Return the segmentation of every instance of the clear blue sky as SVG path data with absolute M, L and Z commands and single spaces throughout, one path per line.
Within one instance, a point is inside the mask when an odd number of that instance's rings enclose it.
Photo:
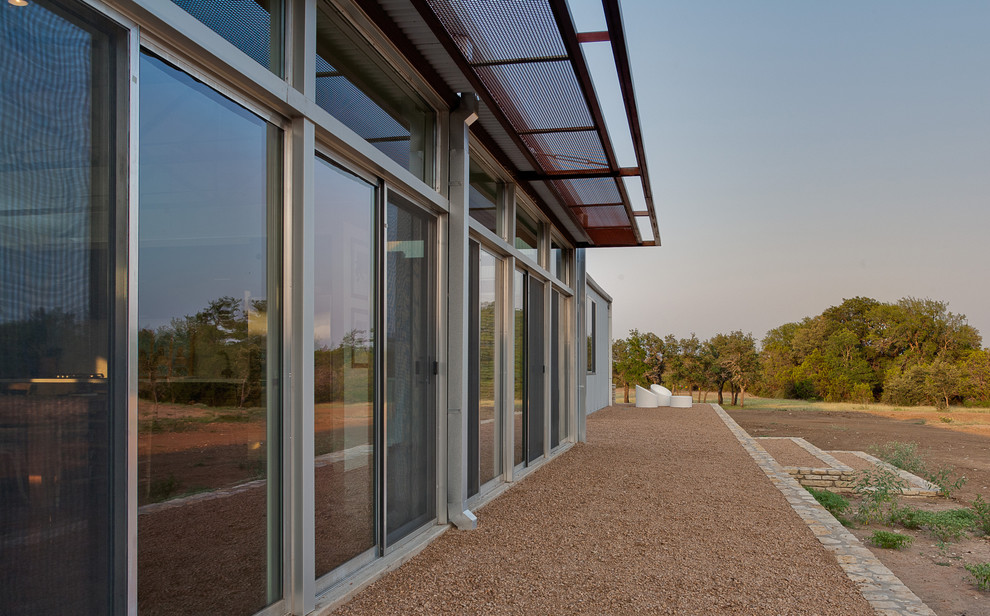
M 695 332 L 702 338 L 739 328 L 761 339 L 768 329 L 815 314 L 857 294 L 891 302 L 908 295 L 948 301 L 950 311 L 965 314 L 990 343 L 990 2 L 872 1 L 803 2 L 758 0 L 688 1 L 623 0 L 622 5 L 663 246 L 658 248 L 588 250 L 588 271 L 614 296 L 613 335 L 622 338 L 631 327 L 681 337 Z M 579 30 L 601 29 L 600 4 L 594 0 L 571 0 Z M 605 43 L 585 47 L 594 75 L 615 71 Z M 608 117 L 621 105 L 606 82 L 596 82 Z

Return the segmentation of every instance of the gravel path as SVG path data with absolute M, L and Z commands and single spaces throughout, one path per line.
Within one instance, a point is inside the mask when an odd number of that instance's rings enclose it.
M 854 454 L 838 452 L 831 452 L 831 455 L 848 466 L 856 470 L 866 470 L 875 468 L 875 465 L 863 458 Z
M 708 405 L 697 405 L 692 409 L 639 409 L 619 405 L 597 412 L 588 419 L 589 443 L 578 445 L 528 477 L 478 512 L 478 530 L 468 532 L 449 531 L 410 561 L 360 593 L 334 614 L 806 614 L 855 616 L 874 612 L 859 592 Z
M 771 438 L 758 439 L 758 443 L 781 465 L 787 467 L 820 468 L 828 468 L 829 465 L 789 439 Z

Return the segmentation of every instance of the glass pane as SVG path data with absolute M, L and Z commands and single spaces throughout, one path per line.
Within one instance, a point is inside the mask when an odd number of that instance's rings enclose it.
M 596 351 L 595 337 L 596 327 L 596 304 L 591 298 L 587 298 L 586 319 L 586 335 L 587 357 L 587 373 L 595 373 Z
M 469 204 L 470 216 L 479 222 L 487 229 L 497 234 L 501 231 L 500 227 L 501 213 L 500 202 L 501 185 L 492 178 L 478 165 L 474 161 L 470 161 L 469 174 L 470 181 L 469 192 Z
M 524 463 L 524 413 L 525 409 L 524 400 L 526 377 L 526 327 L 525 294 L 527 277 L 524 272 L 517 270 L 514 272 L 513 291 L 514 349 L 514 410 L 513 414 L 514 450 L 513 464 L 518 465 Z
M 555 240 L 551 240 L 550 269 L 551 274 L 564 283 L 568 283 L 565 256 L 565 249 Z
M 434 325 L 436 317 L 434 296 L 435 256 L 434 219 L 392 192 L 388 201 L 387 285 L 386 438 L 386 521 L 387 543 L 391 544 L 436 517 L 435 420 L 435 366 Z
M 497 366 L 500 341 L 502 337 L 498 317 L 500 259 L 481 249 L 479 259 L 479 366 L 478 370 L 479 378 L 479 460 L 480 481 L 482 485 L 500 475 L 501 445 L 499 420 L 500 396 L 500 381 Z
M 500 475 L 501 447 L 499 373 L 497 366 L 501 336 L 498 317 L 498 283 L 501 261 L 472 241 L 470 247 L 470 295 L 469 370 L 468 463 L 468 496 L 478 493 L 481 486 Z
M 544 455 L 545 431 L 544 420 L 545 416 L 544 387 L 546 368 L 544 354 L 544 284 L 530 275 L 527 302 L 527 354 L 526 358 L 527 368 L 526 395 L 527 405 L 526 409 L 527 419 L 527 461 L 531 462 Z
M 521 251 L 523 255 L 535 262 L 537 261 L 538 255 L 538 247 L 539 225 L 522 209 L 517 207 L 515 247 Z
M 433 184 L 435 129 L 435 112 L 371 47 L 328 3 L 320 3 L 317 16 L 316 101 L 318 105 L 427 184 Z
M 282 0 L 171 0 L 205 25 L 277 75 L 283 76 L 283 33 L 282 18 Z
M 278 261 L 269 262 L 280 236 L 277 213 L 280 132 L 187 75 L 146 54 L 141 60 L 140 133 L 140 195 L 138 391 L 139 609 L 141 613 L 185 614 L 200 613 L 252 614 L 280 596 L 279 552 L 279 394 L 273 383 L 278 373 Z
M 64 11 L 33 2 L 24 7 L 5 4 L 0 9 L 0 547 L 0 610 L 3 614 L 110 613 L 111 558 L 110 445 L 115 410 L 112 398 L 111 323 L 114 292 L 113 171 L 114 99 L 112 37 Z
M 375 186 L 318 158 L 315 167 L 316 216 L 315 220 L 316 272 L 314 327 L 315 478 L 316 576 L 321 576 L 354 557 L 375 546 L 374 487 L 374 370 L 372 318 L 374 311 L 373 269 Z
M 466 334 L 468 342 L 468 355 L 466 368 L 468 385 L 467 416 L 467 493 L 469 497 L 479 493 L 480 483 L 479 429 L 480 425 L 480 325 L 479 302 L 480 282 L 479 278 L 480 246 L 478 242 L 469 241 L 468 321 Z
M 562 320 L 560 313 L 562 305 L 560 295 L 555 289 L 551 294 L 551 328 L 550 332 L 551 340 L 550 348 L 551 356 L 550 368 L 551 428 L 551 449 L 559 445 L 562 432 L 561 427 L 561 375 L 561 346 L 562 338 L 560 329 Z

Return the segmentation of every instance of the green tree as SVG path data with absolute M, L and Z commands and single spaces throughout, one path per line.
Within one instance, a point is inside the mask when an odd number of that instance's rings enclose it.
M 967 398 L 983 403 L 990 402 L 990 350 L 971 350 L 965 357 L 960 366 L 962 374 L 964 391 Z
M 638 385 L 647 387 L 654 382 L 659 383 L 663 374 L 664 346 L 663 342 L 657 335 L 650 332 L 642 333 L 636 329 L 632 329 L 627 338 L 615 340 L 613 344 L 613 381 L 617 387 L 621 385 L 624 389 L 624 402 L 629 403 L 629 390 L 631 386 Z
M 715 360 L 710 371 L 716 384 L 719 397 L 719 403 L 722 404 L 722 385 L 729 381 L 733 398 L 731 403 L 738 404 L 740 394 L 744 403 L 746 388 L 752 386 L 755 382 L 759 373 L 759 364 L 755 341 L 752 334 L 744 334 L 739 330 L 726 334 L 718 334 L 711 339 L 710 344 Z
M 937 358 L 928 368 L 925 384 L 928 395 L 933 398 L 938 408 L 948 409 L 951 400 L 963 393 L 964 385 L 961 367 L 949 361 Z

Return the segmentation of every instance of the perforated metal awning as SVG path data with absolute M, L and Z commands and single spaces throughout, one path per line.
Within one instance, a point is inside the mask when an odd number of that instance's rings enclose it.
M 659 229 L 650 184 L 618 0 L 603 0 L 608 31 L 577 34 L 566 0 L 411 0 L 418 22 L 425 24 L 468 84 L 455 83 L 436 50 L 416 28 L 412 17 L 393 0 L 383 0 L 380 5 L 399 25 L 415 53 L 437 65 L 435 75 L 455 89 L 467 84 L 479 97 L 489 113 L 471 128 L 490 150 L 505 150 L 502 161 L 525 189 L 561 223 L 578 247 L 659 245 Z M 608 41 L 611 45 L 636 159 L 636 167 L 619 167 L 581 47 L 584 42 Z M 634 211 L 623 177 L 639 177 L 646 209 Z M 641 226 L 652 232 L 652 237 L 642 237 Z

